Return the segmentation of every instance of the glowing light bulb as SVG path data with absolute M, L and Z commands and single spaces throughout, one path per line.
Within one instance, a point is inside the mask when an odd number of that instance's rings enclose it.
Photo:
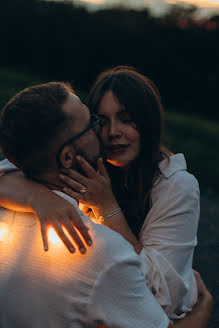
M 61 240 L 54 229 L 52 228 L 50 228 L 48 232 L 48 238 L 49 242 L 51 242 L 55 244 L 57 244 L 61 243 Z
M 0 241 L 3 241 L 5 236 L 8 229 L 8 224 L 4 223 L 5 222 L 0 222 Z

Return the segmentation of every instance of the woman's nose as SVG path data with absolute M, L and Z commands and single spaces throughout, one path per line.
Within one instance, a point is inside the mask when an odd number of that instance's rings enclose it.
M 118 124 L 115 122 L 110 122 L 108 132 L 109 138 L 120 137 L 121 137 L 122 133 L 121 129 L 120 128 L 119 124 Z

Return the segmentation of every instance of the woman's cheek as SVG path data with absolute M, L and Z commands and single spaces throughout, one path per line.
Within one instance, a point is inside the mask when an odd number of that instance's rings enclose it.
M 103 132 L 100 134 L 100 140 L 101 138 L 104 148 L 106 146 L 107 142 L 107 134 Z

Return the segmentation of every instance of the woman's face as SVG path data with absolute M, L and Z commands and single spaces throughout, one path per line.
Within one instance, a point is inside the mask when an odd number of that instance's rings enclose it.
M 135 125 L 131 120 L 130 114 L 126 110 L 123 105 L 120 104 L 116 96 L 111 92 L 113 91 L 108 91 L 103 97 L 100 103 L 98 110 L 98 114 L 103 120 L 103 126 L 101 134 L 102 142 L 103 140 L 105 154 L 108 162 L 115 166 L 126 168 L 137 158 L 140 152 L 140 133 L 136 130 Z

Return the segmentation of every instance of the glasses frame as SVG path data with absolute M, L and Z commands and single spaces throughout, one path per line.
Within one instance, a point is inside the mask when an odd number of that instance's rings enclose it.
M 98 115 L 92 113 L 90 116 L 90 121 L 92 121 L 92 119 L 95 119 L 96 121 L 90 124 L 86 129 L 69 139 L 64 143 L 63 144 L 59 149 L 56 156 L 57 160 L 58 163 L 59 161 L 59 156 L 64 147 L 71 144 L 76 140 L 78 139 L 87 132 L 95 127 L 95 126 L 100 125 L 101 125 L 102 120 L 101 119 Z

